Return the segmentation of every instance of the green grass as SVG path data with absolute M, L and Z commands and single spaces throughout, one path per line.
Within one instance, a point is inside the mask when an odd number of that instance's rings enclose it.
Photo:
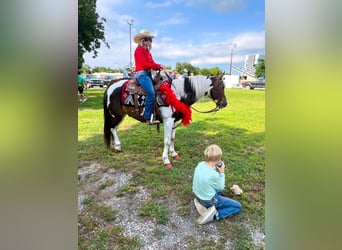
M 166 224 L 167 220 L 168 222 L 167 210 L 166 206 L 163 205 L 152 200 L 149 200 L 144 204 L 139 213 L 139 215 L 144 217 L 148 217 L 153 218 L 151 219 L 159 224 Z
M 186 217 L 189 213 L 189 205 L 193 199 L 192 188 L 192 176 L 194 169 L 198 162 L 203 160 L 203 152 L 206 146 L 213 143 L 217 144 L 223 149 L 223 159 L 226 164 L 226 188 L 222 194 L 239 200 L 243 206 L 243 212 L 233 217 L 216 223 L 221 234 L 235 242 L 239 249 L 250 249 L 251 240 L 243 230 L 245 221 L 264 230 L 265 188 L 265 123 L 265 91 L 249 91 L 242 89 L 225 89 L 229 104 L 230 105 L 214 114 L 201 114 L 193 111 L 191 125 L 187 127 L 179 126 L 176 131 L 176 137 L 175 148 L 181 157 L 178 161 L 173 160 L 173 169 L 165 169 L 161 158 L 163 147 L 163 125 L 159 134 L 154 126 L 147 126 L 127 116 L 118 131 L 122 146 L 123 153 L 119 154 L 107 151 L 103 142 L 103 114 L 102 101 L 104 89 L 93 89 L 84 91 L 89 101 L 79 104 L 78 129 L 78 156 L 80 162 L 96 162 L 109 167 L 131 172 L 133 176 L 128 185 L 121 188 L 118 194 L 120 196 L 128 195 L 135 192 L 138 185 L 143 185 L 151 191 L 151 199 L 140 214 L 155 219 L 161 223 L 165 223 L 167 219 L 167 211 L 162 203 L 171 198 L 177 202 L 177 212 Z M 213 102 L 207 98 L 203 98 L 193 106 L 199 110 L 211 110 L 214 106 Z M 238 184 L 245 192 L 239 197 L 234 196 L 229 189 L 232 184 Z M 195 249 L 201 245 L 205 249 L 213 249 L 204 246 L 212 246 L 212 242 L 195 243 L 189 238 L 189 244 Z M 94 239 L 105 236 L 98 234 Z M 217 243 L 219 248 L 221 243 Z

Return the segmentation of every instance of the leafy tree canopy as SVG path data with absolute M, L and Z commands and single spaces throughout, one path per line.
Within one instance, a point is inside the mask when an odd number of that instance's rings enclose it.
M 189 76 L 190 75 L 192 74 L 196 75 L 198 74 L 199 68 L 195 67 L 189 63 L 184 62 L 180 63 L 182 62 L 177 62 L 176 64 L 176 68 L 175 68 L 177 72 L 181 74 L 185 71 L 187 71 Z
M 222 73 L 222 72 L 218 67 L 210 68 L 212 69 L 204 68 L 200 69 L 202 68 L 195 67 L 189 63 L 185 62 L 177 62 L 176 64 L 176 68 L 175 70 L 180 74 L 181 74 L 185 71 L 183 70 L 187 70 L 189 76 L 190 75 L 202 75 L 211 76 L 219 74 L 217 73 Z
M 260 60 L 256 67 L 255 74 L 256 77 L 261 77 L 259 76 L 265 75 L 265 64 L 264 60 Z
M 97 0 L 79 0 L 78 3 L 78 67 L 81 68 L 84 61 L 83 56 L 85 52 L 93 52 L 94 59 L 98 55 L 97 49 L 99 49 L 101 45 L 101 40 L 109 49 L 109 45 L 106 41 L 104 33 L 104 24 L 107 20 L 104 18 L 100 18 L 96 10 L 96 4 Z
M 85 64 L 83 64 L 81 70 L 82 73 L 85 74 L 98 73 L 102 72 L 111 73 L 121 73 L 124 71 L 121 69 L 114 69 L 107 67 L 102 66 L 98 67 L 91 68 L 89 65 Z

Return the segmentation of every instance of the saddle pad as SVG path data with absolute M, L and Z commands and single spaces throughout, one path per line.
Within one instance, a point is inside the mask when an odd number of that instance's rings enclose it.
M 135 106 L 135 102 L 134 97 L 135 99 L 135 94 L 137 94 L 137 105 L 142 108 L 145 104 L 145 100 L 146 96 L 140 89 L 141 87 L 134 85 L 133 80 L 129 80 L 124 83 L 122 87 L 121 102 L 123 105 L 130 106 Z M 161 92 L 158 89 L 156 92 L 156 101 L 159 107 L 160 106 L 168 106 L 168 105 L 165 100 L 166 96 L 166 94 Z

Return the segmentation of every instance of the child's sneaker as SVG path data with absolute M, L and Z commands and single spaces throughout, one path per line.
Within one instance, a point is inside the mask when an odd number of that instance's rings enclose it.
M 198 198 L 194 198 L 194 203 L 197 210 L 200 215 L 202 215 L 206 213 L 207 212 L 207 208 L 205 207 L 201 204 L 200 203 L 197 199 Z
M 197 221 L 201 225 L 205 224 L 214 220 L 214 216 L 216 215 L 217 211 L 215 207 L 216 206 L 210 206 L 212 207 L 208 208 L 206 213 L 199 217 Z

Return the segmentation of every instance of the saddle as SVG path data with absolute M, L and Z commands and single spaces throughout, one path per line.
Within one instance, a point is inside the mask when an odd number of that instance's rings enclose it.
M 172 116 L 175 118 L 175 121 L 182 119 L 182 124 L 186 126 L 190 125 L 191 119 L 191 111 L 190 107 L 178 99 L 171 87 L 172 81 L 168 80 L 161 81 L 155 82 L 154 87 L 156 93 L 155 98 L 154 112 L 159 120 L 161 116 L 159 108 L 161 106 L 170 106 L 174 112 Z M 143 121 L 142 115 L 144 106 L 145 92 L 138 82 L 135 80 L 130 79 L 123 84 L 122 88 L 121 99 L 121 103 L 126 112 L 129 116 L 133 117 L 138 120 Z
M 139 106 L 141 110 L 143 106 L 144 107 L 145 102 L 145 98 L 146 92 L 137 80 L 138 79 L 129 79 L 128 81 L 123 84 L 122 90 L 121 101 L 123 105 L 133 107 L 137 111 L 139 111 Z M 154 109 L 154 113 L 158 113 L 157 114 L 158 117 L 160 115 L 159 106 L 168 106 L 168 105 L 165 100 L 165 95 L 163 95 L 160 91 L 160 87 L 162 84 L 166 84 L 170 86 L 172 84 L 168 81 L 163 81 L 162 83 L 159 75 L 157 75 L 153 80 L 153 86 L 156 94 L 155 96 Z

